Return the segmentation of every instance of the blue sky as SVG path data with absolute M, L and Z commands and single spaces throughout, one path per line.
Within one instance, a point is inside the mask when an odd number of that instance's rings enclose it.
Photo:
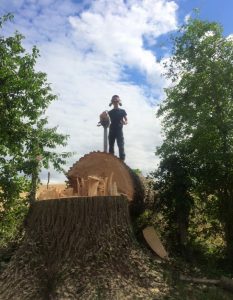
M 181 20 L 194 8 L 199 8 L 200 10 L 200 18 L 205 20 L 217 22 L 221 24 L 224 28 L 224 34 L 227 35 L 232 34 L 233 30 L 233 20 L 232 16 L 233 8 L 233 1 L 231 0 L 178 0 L 177 2 L 180 8 L 179 9 L 178 14 Z
M 145 174 L 155 169 L 159 159 L 154 154 L 156 146 L 160 145 L 162 141 L 160 121 L 155 116 L 157 106 L 164 97 L 163 89 L 169 84 L 161 75 L 164 71 L 163 66 L 164 59 L 168 59 L 170 54 L 167 42 L 170 34 L 176 30 L 192 12 L 194 8 L 200 8 L 200 18 L 221 23 L 226 36 L 233 34 L 233 23 L 231 14 L 233 10 L 233 0 L 227 0 L 124 0 L 85 0 L 81 1 L 63 0 L 0 0 L 0 15 L 11 12 L 15 15 L 14 23 L 7 23 L 2 34 L 9 35 L 17 29 L 25 36 L 24 45 L 29 52 L 34 44 L 39 48 L 41 55 L 37 64 L 37 69 L 46 72 L 54 93 L 58 95 L 58 100 L 53 103 L 47 112 L 51 126 L 59 125 L 59 131 L 71 135 L 66 151 L 76 151 L 76 155 L 70 159 L 67 165 L 67 169 L 84 154 L 103 148 L 103 134 L 102 129 L 96 126 L 101 112 L 108 109 L 108 105 L 112 95 L 119 94 L 123 103 L 123 107 L 128 113 L 129 124 L 124 127 L 126 155 L 126 162 L 130 167 L 141 169 Z M 64 177 L 51 170 L 51 181 L 63 181 Z M 42 171 L 42 179 L 46 177 L 46 171 Z

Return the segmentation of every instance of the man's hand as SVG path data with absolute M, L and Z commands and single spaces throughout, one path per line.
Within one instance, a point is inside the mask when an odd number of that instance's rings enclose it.
M 119 122 L 123 125 L 127 125 L 128 123 L 128 121 L 126 120 L 122 120 Z
M 123 119 L 123 124 L 126 125 L 128 124 L 128 120 L 126 115 Z

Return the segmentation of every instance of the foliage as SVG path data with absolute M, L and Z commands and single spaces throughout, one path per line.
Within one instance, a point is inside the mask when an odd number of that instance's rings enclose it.
M 170 234 L 169 238 L 170 242 L 181 248 L 186 246 L 188 237 L 188 233 L 189 217 L 191 208 L 193 203 L 193 199 L 191 195 L 192 182 L 189 176 L 188 170 L 182 159 L 175 155 L 170 155 L 169 157 L 165 158 L 161 161 L 160 165 L 157 171 L 154 175 L 157 179 L 155 187 L 159 192 L 160 211 L 167 219 L 167 229 Z
M 173 54 L 170 61 L 166 65 L 166 77 L 171 80 L 171 86 L 165 90 L 167 99 L 162 103 L 157 115 L 163 117 L 163 129 L 165 137 L 164 143 L 157 151 L 163 161 L 169 160 L 171 156 L 175 156 L 182 160 L 192 182 L 193 189 L 200 194 L 200 199 L 206 199 L 211 194 L 218 200 L 211 203 L 217 210 L 216 216 L 223 226 L 227 245 L 228 257 L 232 256 L 233 246 L 233 154 L 233 103 L 232 99 L 233 91 L 232 81 L 233 77 L 233 40 L 222 36 L 222 27 L 216 23 L 207 22 L 196 19 L 190 19 L 188 23 L 180 28 L 179 32 L 173 39 Z
M 13 202 L 10 208 L 3 213 L 1 211 L 0 218 L 0 248 L 4 248 L 10 242 L 14 242 L 16 236 L 17 236 L 23 221 L 28 210 L 28 204 L 26 200 L 21 198 Z
M 202 254 L 207 257 L 214 256 L 220 258 L 222 257 L 224 247 L 225 247 L 222 224 L 219 221 L 217 217 L 217 209 L 216 211 L 217 204 L 213 204 L 219 200 L 215 197 L 211 195 L 206 199 L 202 200 L 195 196 L 193 197 L 195 205 L 193 206 L 190 217 L 190 224 L 189 228 L 190 242 L 193 248 L 201 250 Z
M 134 232 L 138 236 L 145 227 L 153 225 L 152 219 L 153 213 L 154 212 L 148 209 L 145 209 L 135 220 L 133 224 Z
M 133 172 L 137 175 L 142 175 L 142 171 L 141 170 L 137 168 L 138 169 L 132 169 Z
M 56 170 L 61 171 L 66 159 L 71 153 L 64 153 L 58 154 L 55 149 L 58 146 L 65 146 L 68 137 L 57 132 L 57 127 L 53 128 L 48 128 L 48 121 L 44 114 L 50 103 L 57 98 L 52 92 L 45 73 L 35 71 L 36 62 L 39 56 L 39 50 L 34 46 L 31 53 L 27 53 L 22 45 L 23 37 L 20 33 L 16 32 L 13 36 L 6 37 L 0 34 L 0 129 L 1 133 L 0 138 L 0 199 L 2 207 L 2 214 L 7 214 L 20 198 L 20 193 L 26 191 L 30 192 L 30 199 L 32 202 L 35 198 L 36 187 L 39 181 L 39 172 L 42 167 L 48 168 L 50 162 Z M 12 20 L 13 16 L 9 14 L 0 18 L 0 30 L 2 30 L 3 25 L 7 20 Z

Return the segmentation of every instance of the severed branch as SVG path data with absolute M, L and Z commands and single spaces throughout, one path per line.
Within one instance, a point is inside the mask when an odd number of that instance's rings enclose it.
M 188 277 L 183 275 L 180 275 L 180 280 L 183 281 L 195 283 L 200 284 L 210 284 L 217 285 L 222 288 L 226 289 L 233 292 L 233 279 L 232 279 L 222 276 L 220 280 L 215 279 L 199 278 Z
M 211 279 L 203 278 L 199 278 L 189 277 L 182 275 L 180 275 L 180 280 L 183 281 L 195 283 L 206 284 L 212 284 L 216 285 L 218 284 L 220 280 Z

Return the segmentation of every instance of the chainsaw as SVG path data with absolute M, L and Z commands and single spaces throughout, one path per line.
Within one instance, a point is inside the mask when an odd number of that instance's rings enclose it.
M 97 126 L 103 126 L 104 130 L 104 152 L 107 152 L 108 144 L 108 138 L 107 140 L 108 132 L 108 128 L 110 125 L 110 118 L 108 114 L 108 111 L 105 111 L 101 113 L 99 117 L 100 117 L 100 121 L 98 122 Z

